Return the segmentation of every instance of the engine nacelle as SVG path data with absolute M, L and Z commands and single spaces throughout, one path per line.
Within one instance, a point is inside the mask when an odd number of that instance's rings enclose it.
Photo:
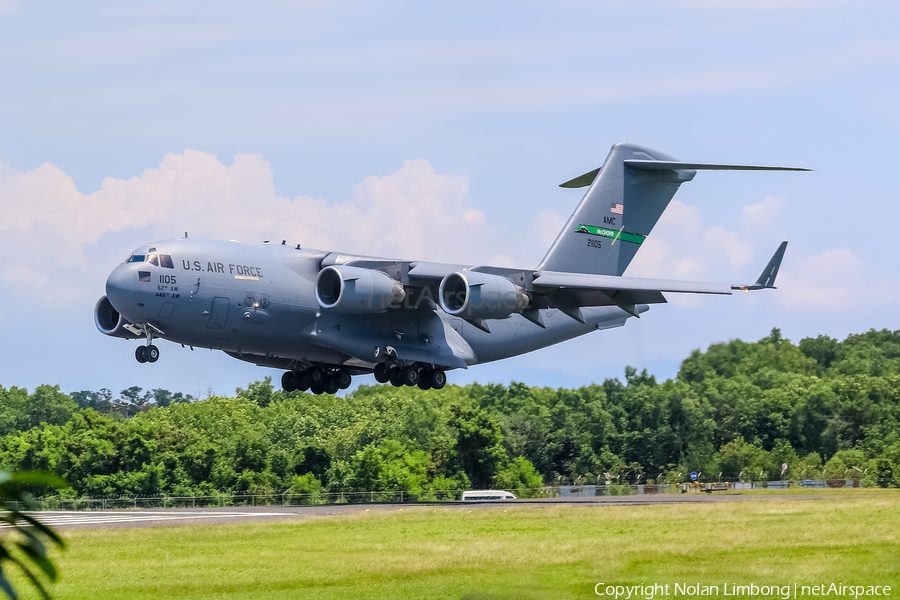
M 128 329 L 128 327 L 133 325 L 119 314 L 109 301 L 107 297 L 103 296 L 98 301 L 95 306 L 94 312 L 95 324 L 99 331 L 110 336 L 128 339 L 138 339 L 144 336 Z
M 478 319 L 498 319 L 505 318 L 517 311 L 528 307 L 529 297 L 525 291 L 505 277 L 470 271 L 452 273 L 445 276 L 439 287 L 439 296 L 441 308 L 450 315 Z
M 351 314 L 360 314 L 385 312 L 394 305 L 404 300 L 405 294 L 402 284 L 380 271 L 343 265 L 334 265 L 323 269 L 317 274 L 315 287 L 317 303 L 323 308 Z

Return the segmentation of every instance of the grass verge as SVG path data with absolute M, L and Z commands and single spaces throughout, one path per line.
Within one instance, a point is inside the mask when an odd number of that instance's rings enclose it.
M 684 583 L 714 585 L 733 584 L 779 585 L 835 583 L 892 586 L 895 597 L 900 589 L 900 495 L 879 496 L 687 505 L 465 509 L 422 507 L 387 513 L 374 510 L 346 516 L 290 522 L 65 532 L 68 550 L 55 554 L 62 578 L 53 588 L 54 597 L 70 599 L 217 598 L 239 599 L 322 598 L 593 598 L 596 583 L 617 584 Z M 15 580 L 20 590 L 27 591 L 25 581 Z

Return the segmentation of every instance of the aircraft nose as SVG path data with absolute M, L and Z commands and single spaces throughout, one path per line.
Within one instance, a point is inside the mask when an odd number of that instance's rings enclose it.
M 138 276 L 136 272 L 123 265 L 120 265 L 114 269 L 108 278 L 106 285 L 106 295 L 113 307 L 121 313 L 130 302 L 130 298 L 134 295 Z

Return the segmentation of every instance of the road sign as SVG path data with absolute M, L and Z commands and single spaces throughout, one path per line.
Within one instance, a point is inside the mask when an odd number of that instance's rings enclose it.
M 783 472 L 787 470 L 788 468 L 788 467 L 787 463 L 783 463 L 782 466 L 782 470 Z
M 691 476 L 692 481 L 696 481 L 697 479 L 697 473 L 692 471 Z

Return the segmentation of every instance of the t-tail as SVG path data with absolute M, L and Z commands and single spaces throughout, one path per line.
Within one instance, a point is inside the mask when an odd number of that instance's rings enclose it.
M 614 144 L 602 166 L 562 184 L 566 188 L 590 187 L 539 265 L 536 270 L 621 276 L 657 222 L 681 184 L 693 179 L 697 170 L 740 170 L 809 171 L 803 168 L 713 164 L 682 162 L 658 151 L 630 143 Z

